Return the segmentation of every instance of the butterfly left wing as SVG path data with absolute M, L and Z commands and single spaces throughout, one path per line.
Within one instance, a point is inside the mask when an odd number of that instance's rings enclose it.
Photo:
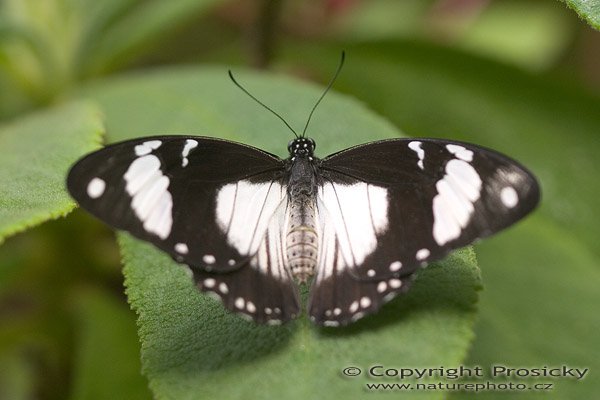
M 139 238 L 150 242 L 171 255 L 176 260 L 202 269 L 223 272 L 241 268 L 258 249 L 275 210 L 286 196 L 285 184 L 282 180 L 283 161 L 273 155 L 252 147 L 224 140 L 204 137 L 162 136 L 137 139 L 110 145 L 83 158 L 74 165 L 68 175 L 67 188 L 82 207 L 113 227 L 127 231 Z
M 509 226 L 529 213 L 539 202 L 539 187 L 533 175 L 515 161 L 497 152 L 471 144 L 431 139 L 392 139 L 353 147 L 325 158 L 320 165 L 323 181 L 319 191 L 320 200 L 332 219 L 341 254 L 348 269 L 358 279 L 375 281 L 412 274 L 420 265 L 443 258 L 453 249 L 460 248 Z

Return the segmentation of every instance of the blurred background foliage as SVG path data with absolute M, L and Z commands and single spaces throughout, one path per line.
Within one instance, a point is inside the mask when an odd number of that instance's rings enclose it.
M 473 0 L 235 0 L 0 0 L 0 117 L 1 125 L 0 168 L 6 168 L 8 135 L 18 136 L 20 122 L 43 110 L 79 97 L 84 90 L 143 75 L 146 70 L 164 66 L 219 64 L 224 72 L 231 64 L 274 70 L 324 84 L 344 47 L 348 52 L 348 63 L 335 89 L 354 96 L 412 136 L 452 137 L 491 146 L 516 157 L 539 174 L 545 194 L 541 211 L 523 224 L 477 247 L 485 288 L 481 295 L 474 340 L 466 365 L 498 363 L 533 366 L 566 364 L 593 369 L 600 366 L 594 355 L 598 349 L 599 229 L 596 207 L 598 196 L 600 105 L 600 33 L 600 6 L 597 1 Z M 0 276 L 0 399 L 38 399 L 151 398 L 146 379 L 142 376 L 134 313 L 129 310 L 124 294 L 119 252 L 112 232 L 77 209 L 66 217 L 14 234 L 68 211 L 74 206 L 59 196 L 48 213 L 8 227 L 9 215 L 0 217 Z M 600 388 L 592 376 L 583 382 L 556 382 L 555 399 L 591 398 Z M 78 155 L 98 146 L 98 137 L 90 134 Z M 0 186 L 0 207 L 12 210 L 7 192 Z M 107 113 L 110 137 L 111 106 L 101 102 L 99 113 Z M 15 177 L 0 169 L 0 182 L 6 185 Z M 467 396 L 459 393 L 445 394 L 452 398 Z M 492 399 L 504 393 L 485 393 Z

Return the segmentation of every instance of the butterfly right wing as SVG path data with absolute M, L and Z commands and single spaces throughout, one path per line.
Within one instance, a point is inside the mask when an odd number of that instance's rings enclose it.
M 324 325 L 343 325 L 376 311 L 386 301 L 407 288 L 419 267 L 442 258 L 451 251 L 510 226 L 534 209 L 539 200 L 539 188 L 534 176 L 518 163 L 499 153 L 472 144 L 433 139 L 392 139 L 362 145 L 347 149 L 323 159 L 320 164 L 322 180 L 318 193 L 318 212 L 320 216 L 321 238 L 318 272 L 311 289 L 309 313 L 315 322 Z
M 228 141 L 204 137 L 163 136 L 137 139 L 110 145 L 83 158 L 74 165 L 68 175 L 67 188 L 82 207 L 114 228 L 128 231 L 138 238 L 148 241 L 169 254 L 176 260 L 197 268 L 219 272 L 231 271 L 245 264 L 257 252 L 275 210 L 286 196 L 285 184 L 282 180 L 283 161 L 272 155 L 252 147 Z
M 393 276 L 384 278 L 365 280 L 357 279 L 353 270 L 354 266 L 345 259 L 342 246 L 332 217 L 322 201 L 318 198 L 317 206 L 319 237 L 319 247 L 317 272 L 312 283 L 307 308 L 309 316 L 314 323 L 324 326 L 341 326 L 349 324 L 367 315 L 375 313 L 385 304 L 398 295 L 407 291 L 414 279 L 415 275 L 401 277 Z
M 445 257 L 449 252 L 491 235 L 515 223 L 534 209 L 539 201 L 540 193 L 536 179 L 527 169 L 505 155 L 473 144 L 435 139 L 391 139 L 365 144 L 341 151 L 322 160 L 320 165 L 323 179 L 318 195 L 335 226 L 343 256 L 358 279 L 373 280 L 411 275 L 422 266 Z

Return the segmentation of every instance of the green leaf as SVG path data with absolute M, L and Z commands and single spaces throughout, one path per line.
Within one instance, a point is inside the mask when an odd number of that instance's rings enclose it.
M 564 6 L 556 2 L 509 0 L 481 3 L 471 3 L 463 8 L 451 5 L 445 7 L 434 1 L 416 0 L 381 0 L 368 2 L 358 2 L 344 12 L 336 23 L 336 35 L 339 40 L 350 40 L 354 42 L 410 38 L 430 39 L 518 65 L 533 70 L 541 70 L 552 66 L 572 42 L 575 32 L 572 15 L 564 11 Z
M 596 29 L 600 31 L 600 0 L 562 0 L 571 8 L 577 12 L 580 17 L 588 22 L 592 26 Z
M 114 399 L 118 398 L 131 399 L 151 399 L 151 394 L 147 387 L 147 383 L 141 374 L 141 364 L 139 358 L 139 345 L 136 333 L 135 316 L 122 302 L 118 302 L 107 293 L 88 289 L 80 291 L 76 294 L 73 301 L 78 324 L 76 341 L 77 345 L 71 400 Z
M 138 312 L 144 370 L 157 397 L 177 399 L 201 397 L 226 399 L 263 397 L 292 399 L 321 398 L 361 399 L 366 378 L 344 379 L 340 372 L 344 367 L 355 366 L 365 370 L 374 365 L 424 367 L 434 365 L 459 365 L 472 338 L 471 326 L 479 281 L 474 255 L 471 251 L 458 252 L 443 262 L 431 266 L 420 274 L 419 278 L 407 295 L 390 303 L 377 315 L 344 329 L 316 329 L 304 315 L 298 320 L 281 327 L 260 326 L 225 311 L 219 302 L 198 293 L 186 272 L 166 255 L 158 252 L 151 246 L 122 235 L 120 240 L 124 256 L 127 293 L 133 308 Z M 440 399 L 440 394 L 430 393 L 417 398 Z
M 409 294 L 392 302 L 379 313 L 345 329 L 317 329 L 305 316 L 281 327 L 259 326 L 226 312 L 220 304 L 197 291 L 183 268 L 149 245 L 121 234 L 120 239 L 124 257 L 127 292 L 131 304 L 138 314 L 142 347 L 143 369 L 157 398 L 287 398 L 294 399 L 319 398 L 363 398 L 366 378 L 344 379 L 340 373 L 344 367 L 355 366 L 365 369 L 377 363 L 393 366 L 459 365 L 463 359 L 472 338 L 471 329 L 480 282 L 473 252 L 467 249 L 423 270 Z M 110 141 L 145 135 L 177 133 L 214 135 L 245 142 L 285 156 L 287 140 L 292 136 L 278 120 L 240 92 L 228 79 L 225 67 L 211 68 L 169 69 L 139 76 L 131 75 L 99 83 L 85 92 L 104 105 Z M 374 115 L 353 99 L 330 93 L 319 108 L 308 131 L 318 142 L 318 154 L 326 154 L 350 145 L 374 139 L 397 136 L 399 132 L 385 121 Z M 301 129 L 309 110 L 323 90 L 288 78 L 234 71 L 239 79 L 258 97 L 281 113 L 294 128 Z M 442 398 L 442 393 L 429 392 L 406 395 L 435 399 Z
M 94 106 L 84 103 L 74 103 L 39 112 L 13 121 L 0 127 L 0 243 L 8 236 L 50 219 L 62 216 L 71 211 L 75 205 L 65 190 L 65 177 L 70 165 L 85 153 L 98 148 L 103 130 L 99 112 Z
M 117 65 L 123 65 L 139 54 L 142 49 L 166 34 L 164 33 L 188 21 L 214 6 L 220 0 L 172 0 L 167 2 L 160 0 L 151 0 L 140 2 L 118 18 L 113 20 L 114 16 L 106 16 L 106 22 L 111 22 L 105 26 L 91 26 L 86 39 L 86 47 L 81 49 L 78 62 L 84 63 L 82 73 L 87 76 L 94 75 L 114 69 Z M 111 2 L 111 6 L 115 8 L 117 3 Z M 104 28 L 101 34 L 97 34 L 100 28 Z M 89 21 L 94 25 L 99 21 Z M 104 22 L 102 14 L 100 22 Z
M 575 399 L 593 398 L 600 390 L 600 381 L 589 376 L 600 367 L 595 352 L 589 350 L 597 347 L 600 319 L 598 315 L 600 273 L 597 258 L 585 245 L 576 239 L 564 227 L 551 222 L 541 215 L 537 215 L 521 227 L 478 246 L 478 257 L 483 273 L 486 290 L 482 293 L 473 351 L 467 363 L 487 366 L 495 364 L 536 367 L 565 365 L 591 369 L 586 378 L 580 382 L 574 379 L 543 379 L 554 384 L 553 391 L 544 398 L 565 399 Z M 478 393 L 482 399 L 505 399 L 504 393 Z M 470 398 L 467 394 L 458 397 Z
M 499 237 L 489 239 L 479 247 L 478 254 L 486 289 L 483 293 L 476 339 L 468 364 L 481 364 L 485 369 L 492 363 L 526 366 L 538 366 L 564 364 L 599 369 L 600 363 L 589 349 L 597 348 L 598 306 L 600 299 L 597 260 L 600 255 L 597 205 L 600 194 L 600 173 L 598 129 L 600 125 L 600 98 L 581 89 L 561 84 L 551 77 L 540 77 L 484 59 L 445 48 L 423 43 L 394 41 L 345 47 L 348 54 L 346 66 L 336 86 L 364 100 L 411 135 L 451 138 L 473 142 L 497 149 L 518 159 L 534 171 L 542 182 L 542 203 L 535 215 Z M 325 80 L 339 55 L 336 45 L 329 52 L 321 46 L 289 47 L 293 57 L 321 72 Z M 581 382 L 557 382 L 553 398 L 564 399 L 590 398 L 600 391 L 598 380 L 588 379 Z M 486 392 L 478 395 L 487 398 L 504 398 L 504 392 Z
M 499 2 L 490 2 L 475 19 L 467 17 L 462 31 L 455 32 L 457 45 L 472 52 L 533 70 L 540 70 L 549 68 L 556 64 L 558 58 L 566 52 L 569 46 L 573 42 L 576 31 L 572 16 L 564 11 L 564 7 L 560 4 L 552 2 L 544 2 L 515 0 Z

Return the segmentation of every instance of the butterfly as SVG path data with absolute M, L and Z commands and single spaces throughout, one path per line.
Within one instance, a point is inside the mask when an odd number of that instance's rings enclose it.
M 306 312 L 316 324 L 324 326 L 346 325 L 379 310 L 382 305 L 409 288 L 418 270 L 432 261 L 440 260 L 450 252 L 506 228 L 522 218 L 536 207 L 540 194 L 536 178 L 519 163 L 495 151 L 472 144 L 438 139 L 388 139 L 355 146 L 320 159 L 315 154 L 316 142 L 302 133 L 288 143 L 289 158 L 285 159 L 248 145 L 210 137 L 190 136 L 161 136 L 140 138 L 109 145 L 80 159 L 69 172 L 67 182 L 69 192 L 83 208 L 114 228 L 127 231 L 138 238 L 150 242 L 180 263 L 189 265 L 198 288 L 219 298 L 227 309 L 260 323 L 277 324 L 296 318 L 302 311 L 297 282 L 311 285 Z

